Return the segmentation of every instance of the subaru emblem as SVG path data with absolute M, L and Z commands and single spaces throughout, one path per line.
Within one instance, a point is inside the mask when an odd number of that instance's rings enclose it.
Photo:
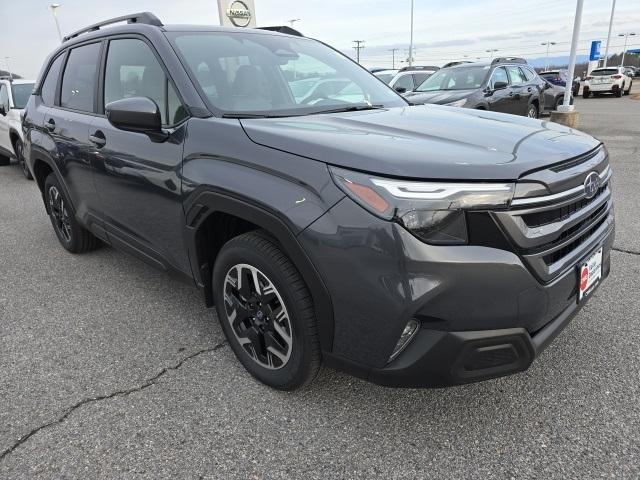
M 591 172 L 586 178 L 584 182 L 585 198 L 590 199 L 594 197 L 599 190 L 600 186 L 600 175 L 596 172 Z

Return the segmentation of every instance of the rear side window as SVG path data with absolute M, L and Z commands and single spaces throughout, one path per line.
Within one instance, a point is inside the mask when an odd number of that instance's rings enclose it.
M 94 95 L 96 87 L 97 70 L 100 54 L 100 43 L 91 44 L 72 49 L 69 56 L 63 75 L 60 106 L 82 111 L 90 112 L 94 112 Z
M 120 39 L 110 41 L 105 71 L 104 90 L 104 105 L 123 98 L 138 97 L 147 97 L 153 100 L 158 106 L 161 112 L 162 123 L 166 125 L 177 123 L 186 117 L 186 112 L 179 100 L 177 94 L 165 74 L 155 55 L 145 42 L 135 39 Z
M 64 55 L 59 55 L 53 62 L 42 84 L 41 91 L 41 95 L 43 103 L 48 106 L 53 106 L 55 99 L 56 89 Z
M 530 69 L 526 67 L 523 67 L 521 68 L 528 82 L 535 78 L 535 72 L 534 72 Z

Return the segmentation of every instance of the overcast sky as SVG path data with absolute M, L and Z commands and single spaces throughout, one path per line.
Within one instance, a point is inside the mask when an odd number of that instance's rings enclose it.
M 555 41 L 556 45 L 551 48 L 551 56 L 562 56 L 568 54 L 576 0 L 531 0 L 527 1 L 483 0 L 415 0 L 415 58 L 417 63 L 442 65 L 445 61 L 489 56 L 484 50 L 497 47 L 500 54 L 525 56 L 532 58 L 545 56 L 545 48 L 540 42 Z M 409 40 L 409 0 L 255 0 L 257 25 L 280 25 L 292 18 L 300 18 L 295 27 L 306 35 L 323 40 L 353 56 L 352 40 L 365 40 L 365 47 L 360 57 L 366 66 L 391 66 L 391 48 L 398 48 L 396 59 L 406 56 Z M 14 72 L 29 77 L 36 76 L 44 59 L 58 43 L 54 22 L 48 6 L 51 2 L 36 0 L 2 0 L 2 21 L 0 32 L 0 66 L 5 70 L 7 56 Z M 58 11 L 61 28 L 64 34 L 100 20 L 138 11 L 152 11 L 166 23 L 219 24 L 216 0 L 58 0 L 61 5 Z M 587 54 L 591 40 L 601 39 L 605 42 L 612 0 L 585 0 L 579 53 Z M 630 39 L 630 44 L 640 49 L 640 0 L 617 0 L 612 41 L 612 51 L 621 51 L 624 40 L 616 35 L 626 31 L 634 31 L 638 34 Z

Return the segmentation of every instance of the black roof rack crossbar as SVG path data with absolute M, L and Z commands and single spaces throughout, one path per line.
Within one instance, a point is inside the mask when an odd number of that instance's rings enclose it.
M 527 62 L 524 58 L 516 57 L 498 57 L 493 59 L 491 63 L 493 64 L 500 63 L 510 63 L 527 64 Z
M 272 31 L 276 32 L 295 36 L 304 37 L 304 35 L 300 32 L 288 26 L 267 26 L 263 27 L 257 27 L 257 29 Z
M 131 23 L 138 23 L 162 27 L 163 23 L 155 15 L 149 12 L 141 12 L 138 13 L 122 16 L 96 23 L 68 35 L 63 38 L 63 43 L 82 34 L 98 30 L 102 27 L 116 23 L 124 22 Z
M 437 66 L 421 65 L 416 65 L 412 66 L 406 66 L 399 69 L 399 72 L 412 71 L 419 71 L 423 70 L 436 71 L 440 69 L 441 68 Z

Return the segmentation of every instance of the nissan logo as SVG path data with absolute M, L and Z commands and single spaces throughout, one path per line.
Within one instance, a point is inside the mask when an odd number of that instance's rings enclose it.
M 585 198 L 590 199 L 594 197 L 600 188 L 600 175 L 596 172 L 591 172 L 586 178 L 584 182 Z
M 251 21 L 251 13 L 249 9 L 245 3 L 241 1 L 237 0 L 232 2 L 231 2 L 227 11 L 227 16 L 234 26 L 238 27 L 247 27 Z

